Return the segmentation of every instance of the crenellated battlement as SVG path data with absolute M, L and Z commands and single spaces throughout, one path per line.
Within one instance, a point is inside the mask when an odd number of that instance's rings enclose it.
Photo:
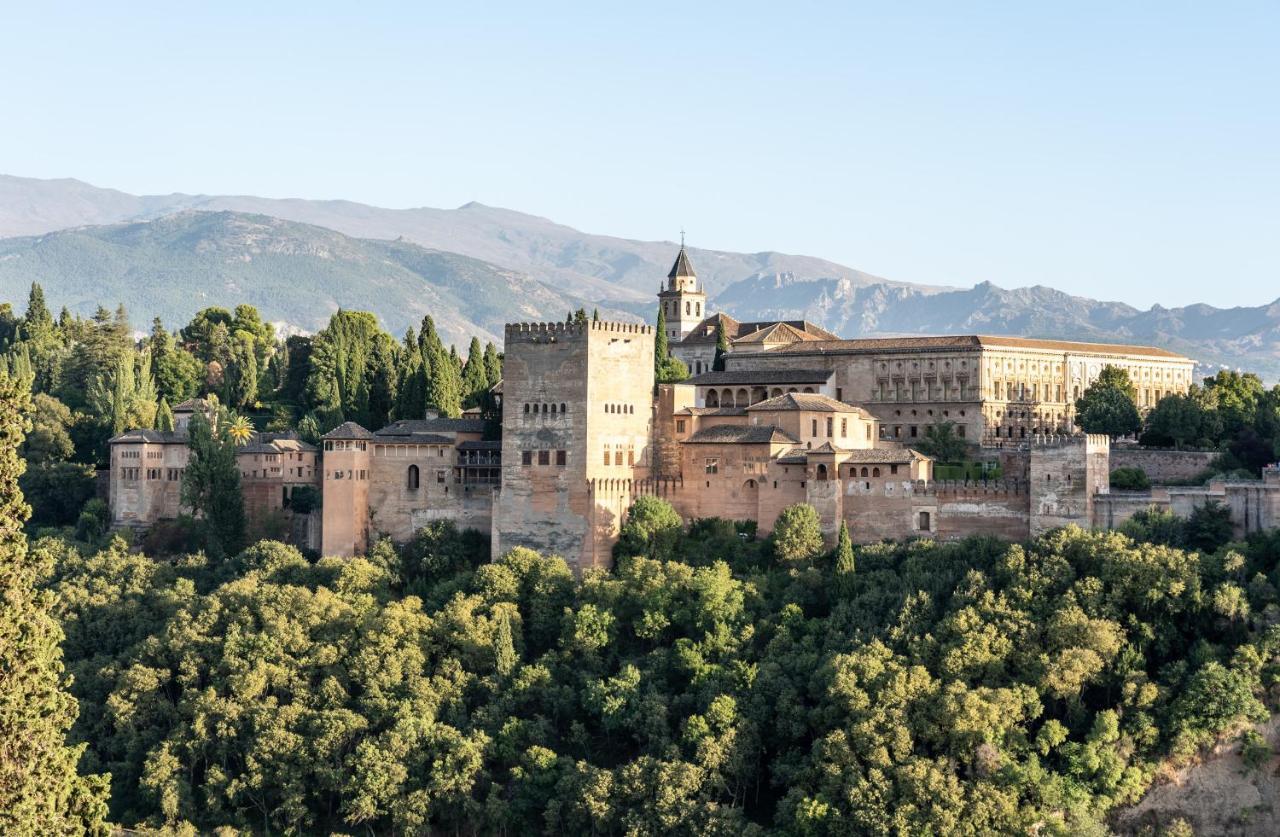
M 1010 497 L 1025 497 L 1029 490 L 1025 481 L 1004 479 L 989 481 L 941 480 L 926 484 L 923 488 L 917 487 L 914 493 L 919 494 L 939 496 L 945 499 L 980 497 L 987 498 Z
M 653 327 L 642 323 L 635 323 L 615 321 L 590 321 L 588 325 L 592 331 L 643 335 L 652 335 L 654 331 Z
M 653 327 L 645 324 L 602 320 L 583 323 L 558 322 L 526 322 L 505 324 L 505 340 L 509 343 L 529 343 L 556 342 L 563 340 L 579 339 L 593 333 L 623 334 L 630 335 L 653 336 Z

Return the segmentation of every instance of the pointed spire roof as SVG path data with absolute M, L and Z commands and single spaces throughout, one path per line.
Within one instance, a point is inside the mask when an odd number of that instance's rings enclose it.
M 671 270 L 668 275 L 668 279 L 674 279 L 678 277 L 692 277 L 696 278 L 696 273 L 688 257 L 685 247 L 682 245 L 680 250 Z

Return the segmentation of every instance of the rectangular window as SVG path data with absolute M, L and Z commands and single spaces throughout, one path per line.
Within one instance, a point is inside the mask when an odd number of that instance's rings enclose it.
M 890 466 L 890 471 L 891 475 L 896 475 L 898 472 L 898 465 L 894 464 Z
M 833 436 L 833 429 L 834 419 L 829 417 L 826 420 L 826 436 L 829 438 Z
M 704 469 L 706 474 L 718 474 L 718 465 L 719 461 L 718 458 L 707 458 L 705 461 L 705 465 Z
M 919 513 L 919 529 L 922 531 L 931 531 L 931 517 L 929 512 L 922 512 Z
M 445 484 L 447 477 L 447 470 L 436 470 L 436 480 L 437 484 Z
M 957 426 L 957 434 L 959 438 L 965 438 L 966 434 L 966 426 L 962 424 Z
M 848 420 L 842 417 L 841 422 L 841 437 L 845 439 L 848 435 Z
M 541 466 L 545 466 L 550 464 L 550 450 L 538 450 L 538 464 Z
M 522 461 L 522 465 L 528 466 L 532 464 L 532 451 L 528 450 L 523 450 L 521 453 Z
M 912 425 L 914 426 L 910 426 L 910 438 L 918 438 L 918 426 Z
M 836 391 L 836 401 L 843 401 L 843 389 L 837 386 Z
M 608 467 L 611 463 L 611 457 L 610 452 L 607 447 L 603 452 L 603 464 Z
M 561 468 L 566 465 L 567 454 L 565 450 L 556 450 L 555 464 Z
M 811 435 L 816 437 L 818 434 L 818 423 L 816 418 L 811 421 Z
M 632 467 L 635 464 L 634 449 L 629 447 L 627 451 L 627 464 Z
M 685 433 L 685 420 L 679 418 L 676 422 L 676 433 Z

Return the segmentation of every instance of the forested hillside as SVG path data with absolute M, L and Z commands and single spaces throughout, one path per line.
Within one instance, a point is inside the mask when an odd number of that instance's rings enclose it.
M 483 538 L 437 525 L 400 550 L 382 541 L 364 558 L 309 561 L 292 548 L 266 541 L 220 563 L 202 556 L 144 557 L 117 540 L 97 551 L 43 539 L 34 550 L 56 568 L 51 579 L 80 714 L 70 740 L 88 744 L 80 770 L 111 775 L 111 818 L 122 824 L 208 831 L 224 825 L 258 833 L 344 833 L 850 834 L 1101 834 L 1112 807 L 1138 799 L 1164 759 L 1185 760 L 1239 723 L 1263 717 L 1280 669 L 1280 537 L 1192 550 L 1110 534 L 1059 531 L 1022 546 L 977 539 L 951 544 L 920 542 L 820 551 L 802 523 L 767 541 L 724 521 L 700 521 L 687 530 L 661 501 L 642 501 L 630 517 L 614 570 L 575 580 L 562 560 L 519 549 L 491 564 Z

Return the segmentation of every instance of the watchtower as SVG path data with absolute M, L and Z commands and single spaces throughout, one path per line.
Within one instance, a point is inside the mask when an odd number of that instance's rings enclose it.
M 594 321 L 582 323 L 524 323 L 506 325 L 503 381 L 502 479 L 493 514 L 492 547 L 496 556 L 518 545 L 563 557 L 578 570 L 607 564 L 636 480 L 647 478 L 649 470 L 654 378 L 654 328 L 632 323 Z

